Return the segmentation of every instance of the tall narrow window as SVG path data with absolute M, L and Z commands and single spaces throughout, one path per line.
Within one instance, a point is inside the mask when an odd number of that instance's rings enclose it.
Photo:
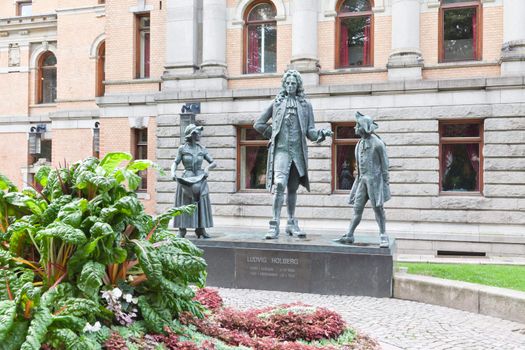
M 440 14 L 440 28 L 439 32 L 440 38 L 440 44 L 439 57 L 441 62 L 472 60 L 477 60 L 481 59 L 481 9 L 479 0 L 442 0 Z
M 37 90 L 38 94 L 37 99 L 38 103 L 54 103 L 56 99 L 57 95 L 57 69 L 56 67 L 57 61 L 55 56 L 52 52 L 48 51 L 40 56 L 38 67 L 37 86 Z
M 136 59 L 136 78 L 150 78 L 150 14 L 142 14 L 137 16 L 137 29 L 136 38 L 137 42 Z
M 337 22 L 337 43 L 336 47 L 338 51 L 336 57 L 337 61 L 335 66 L 340 67 L 370 66 L 372 64 L 372 14 L 371 5 L 369 0 L 347 0 L 342 1 L 338 9 Z
M 237 158 L 238 162 L 238 172 L 237 174 L 238 190 L 265 189 L 266 185 L 266 176 L 268 149 L 268 141 L 263 136 L 250 126 L 242 126 L 238 128 L 237 146 L 238 154 Z
M 271 2 L 257 2 L 248 8 L 246 16 L 245 39 L 245 73 L 267 73 L 276 72 L 277 52 L 277 30 L 275 18 L 276 14 L 276 10 Z
M 480 121 L 454 121 L 440 123 L 440 173 L 441 191 L 454 192 L 482 192 L 482 159 L 483 137 L 483 123 Z
M 334 135 L 332 146 L 332 183 L 333 191 L 345 191 L 350 190 L 354 182 L 356 175 L 356 168 L 355 149 L 356 145 L 359 140 L 359 137 L 355 135 L 354 124 L 337 124 L 333 125 Z
M 105 41 L 99 45 L 99 47 L 97 53 L 97 57 L 96 88 L 96 96 L 103 96 L 105 92 L 105 87 L 104 83 L 105 77 Z
M 30 1 L 22 1 L 17 3 L 17 16 L 31 16 L 32 14 L 32 2 Z
M 135 159 L 148 159 L 148 150 L 147 152 L 148 144 L 148 128 L 143 129 L 133 129 L 135 133 L 134 134 L 135 145 L 134 156 Z M 138 175 L 141 177 L 141 182 L 137 190 L 140 191 L 147 191 L 147 170 L 139 171 Z

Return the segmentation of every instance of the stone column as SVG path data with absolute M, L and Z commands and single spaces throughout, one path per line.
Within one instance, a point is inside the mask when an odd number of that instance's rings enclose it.
M 198 67 L 198 0 L 167 0 L 166 4 L 167 8 L 166 39 L 166 71 L 164 75 L 165 80 L 170 78 L 170 77 L 193 74 Z
M 525 10 L 525 0 L 504 0 L 504 42 L 502 47 L 501 60 L 501 75 L 525 75 L 525 22 L 524 18 Z
M 423 64 L 423 60 L 421 55 L 419 38 L 420 32 L 420 0 L 392 0 L 392 49 L 387 66 L 388 68 L 388 76 L 390 80 L 401 80 L 422 79 L 421 71 Z
M 201 67 L 202 72 L 206 76 L 206 80 L 205 84 L 201 84 L 204 88 L 214 90 L 227 88 L 227 82 L 226 78 L 227 72 L 226 56 L 227 28 L 227 7 L 226 0 L 203 0 L 203 7 L 203 60 Z
M 291 68 L 296 69 L 302 73 L 303 78 L 305 85 L 315 85 L 319 84 L 318 65 L 318 0 L 294 0 L 292 6 L 292 49 Z

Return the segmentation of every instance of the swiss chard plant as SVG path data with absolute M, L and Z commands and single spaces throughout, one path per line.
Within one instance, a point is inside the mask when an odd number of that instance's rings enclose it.
M 90 158 L 63 168 L 41 167 L 35 176 L 38 186 L 19 191 L 13 183 L 0 173 L 0 349 L 39 350 L 43 344 L 59 349 L 97 349 L 101 346 L 85 330 L 101 321 L 108 326 L 136 319 L 143 319 L 149 331 L 161 333 L 166 325 L 170 325 L 174 317 L 182 312 L 188 312 L 201 317 L 201 305 L 193 300 L 194 294 L 189 285 L 204 286 L 206 275 L 206 265 L 201 251 L 188 240 L 176 237 L 167 227 L 171 217 L 196 210 L 193 205 L 173 209 L 154 218 L 144 212 L 144 208 L 134 192 L 140 183 L 138 172 L 156 165 L 148 160 L 133 160 L 128 153 L 110 153 L 101 160 Z M 112 290 L 126 291 L 124 307 L 114 301 Z

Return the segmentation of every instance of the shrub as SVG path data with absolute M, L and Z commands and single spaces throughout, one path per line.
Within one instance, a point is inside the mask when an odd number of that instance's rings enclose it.
M 148 330 L 159 333 L 172 322 L 173 316 L 185 311 L 201 317 L 202 305 L 192 300 L 194 293 L 189 285 L 204 286 L 207 268 L 201 251 L 188 240 L 175 237 L 168 229 L 168 222 L 172 216 L 193 211 L 194 206 L 173 209 L 155 218 L 146 214 L 134 191 L 140 182 L 137 172 L 154 165 L 149 160 L 133 160 L 127 153 L 110 153 L 101 160 L 90 158 L 65 168 L 56 169 L 41 167 L 35 177 L 42 189 L 28 188 L 20 192 L 5 176 L 0 175 L 0 278 L 0 341 L 3 349 L 39 350 L 42 344 L 49 344 L 56 348 L 79 349 L 96 349 L 101 347 L 89 331 L 97 321 L 110 325 L 116 322 L 128 325 L 136 319 L 144 319 Z M 126 296 L 100 298 L 103 292 L 117 289 Z M 119 342 L 118 338 L 112 335 L 108 341 Z M 129 162 L 123 167 L 118 167 L 124 161 Z

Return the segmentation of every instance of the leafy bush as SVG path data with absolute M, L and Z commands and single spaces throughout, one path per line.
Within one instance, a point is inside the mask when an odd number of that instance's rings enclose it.
M 147 160 L 133 160 L 128 153 L 110 153 L 102 160 L 90 158 L 65 168 L 55 169 L 43 166 L 34 177 L 40 186 L 19 191 L 5 176 L 0 174 L 0 341 L 3 349 L 39 350 L 43 343 L 59 349 L 99 349 L 101 341 L 96 338 L 94 329 L 102 322 L 107 325 L 119 323 L 128 325 L 136 319 L 143 319 L 148 331 L 162 333 L 166 325 L 172 325 L 173 316 L 185 312 L 202 317 L 202 306 L 193 300 L 194 294 L 189 285 L 203 286 L 206 278 L 206 265 L 201 251 L 188 240 L 178 238 L 167 229 L 170 217 L 194 210 L 194 206 L 175 208 L 154 218 L 146 214 L 134 191 L 140 182 L 137 172 L 155 165 Z M 119 342 L 118 337 L 113 336 L 111 342 Z M 127 162 L 127 166 L 119 167 L 122 162 Z

